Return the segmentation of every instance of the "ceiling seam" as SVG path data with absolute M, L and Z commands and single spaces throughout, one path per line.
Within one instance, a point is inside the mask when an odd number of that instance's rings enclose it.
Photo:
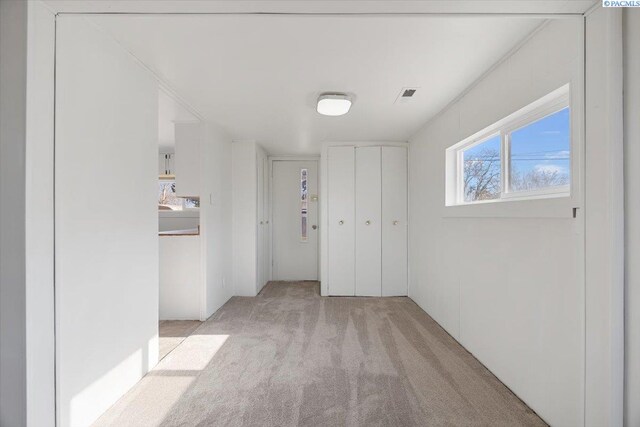
M 496 62 L 484 72 L 468 86 L 456 96 L 437 113 L 430 118 L 412 135 L 408 139 L 409 142 L 424 129 L 449 110 L 477 86 L 488 76 L 517 52 L 537 34 L 551 22 L 551 20 L 547 19 L 539 25 L 524 38 L 520 41 Z
M 150 67 L 135 54 L 121 43 L 115 36 L 92 20 L 87 18 L 86 21 L 111 39 L 134 59 L 136 63 L 154 78 L 158 84 L 160 89 L 164 91 L 171 98 L 184 108 L 198 120 L 202 122 L 208 122 L 202 113 L 181 96 L 179 93 L 161 74 Z M 61 16 L 65 14 L 57 14 Z

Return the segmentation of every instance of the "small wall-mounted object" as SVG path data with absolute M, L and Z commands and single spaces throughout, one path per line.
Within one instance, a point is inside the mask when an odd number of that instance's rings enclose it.
M 159 153 L 158 172 L 159 176 L 164 178 L 168 177 L 172 177 L 175 173 L 175 162 L 174 164 L 175 154 L 171 153 L 164 152 L 166 153 Z

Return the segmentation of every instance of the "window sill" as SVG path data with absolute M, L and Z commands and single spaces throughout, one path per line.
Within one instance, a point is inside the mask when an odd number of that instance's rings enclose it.
M 574 208 L 581 209 L 581 203 L 577 202 L 574 198 L 564 195 L 559 196 L 533 199 L 502 199 L 493 201 L 447 206 L 443 207 L 442 212 L 442 218 L 574 218 Z

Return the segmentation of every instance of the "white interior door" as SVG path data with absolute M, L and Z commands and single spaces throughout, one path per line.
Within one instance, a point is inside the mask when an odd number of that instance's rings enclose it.
M 263 285 L 267 283 L 271 278 L 271 247 L 270 243 L 271 239 L 270 231 L 269 212 L 270 201 L 269 198 L 269 173 L 268 160 L 265 153 L 262 159 L 263 167 L 263 206 L 258 208 L 262 210 L 262 216 L 264 223 L 262 232 L 263 234 L 263 256 L 261 260 L 263 264 Z
M 356 281 L 355 291 L 357 296 L 381 296 L 381 147 L 359 147 L 355 149 L 356 155 L 355 169 L 356 181 L 355 203 L 356 223 L 355 231 L 356 239 L 355 247 Z
M 327 217 L 328 235 L 327 268 L 328 294 L 335 296 L 355 296 L 355 207 L 354 203 L 355 191 L 355 148 L 348 147 L 329 147 L 327 153 Z
M 263 214 L 264 202 L 264 194 L 263 190 L 264 186 L 264 165 L 259 152 L 256 154 L 257 178 L 256 186 L 257 190 L 256 198 L 257 196 L 257 212 L 256 216 L 257 220 L 256 230 L 257 240 L 257 249 L 256 257 L 257 269 L 256 276 L 257 280 L 256 287 L 256 291 L 259 292 L 265 284 L 264 264 L 263 260 L 265 256 L 264 249 L 264 229 L 265 227 Z
M 407 296 L 407 291 L 407 148 L 384 146 L 382 150 L 382 296 Z
M 273 242 L 273 280 L 318 280 L 318 215 L 317 204 L 318 184 L 317 175 L 318 164 L 317 160 L 299 161 L 273 161 L 272 182 Z

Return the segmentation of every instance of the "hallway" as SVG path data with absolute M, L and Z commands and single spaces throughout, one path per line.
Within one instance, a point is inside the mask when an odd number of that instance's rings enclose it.
M 199 425 L 288 426 L 293 425 L 399 425 L 536 426 L 546 424 L 414 303 L 409 298 L 348 298 L 320 297 L 318 282 L 270 282 L 257 297 L 234 297 L 187 338 L 96 422 L 98 426 Z

